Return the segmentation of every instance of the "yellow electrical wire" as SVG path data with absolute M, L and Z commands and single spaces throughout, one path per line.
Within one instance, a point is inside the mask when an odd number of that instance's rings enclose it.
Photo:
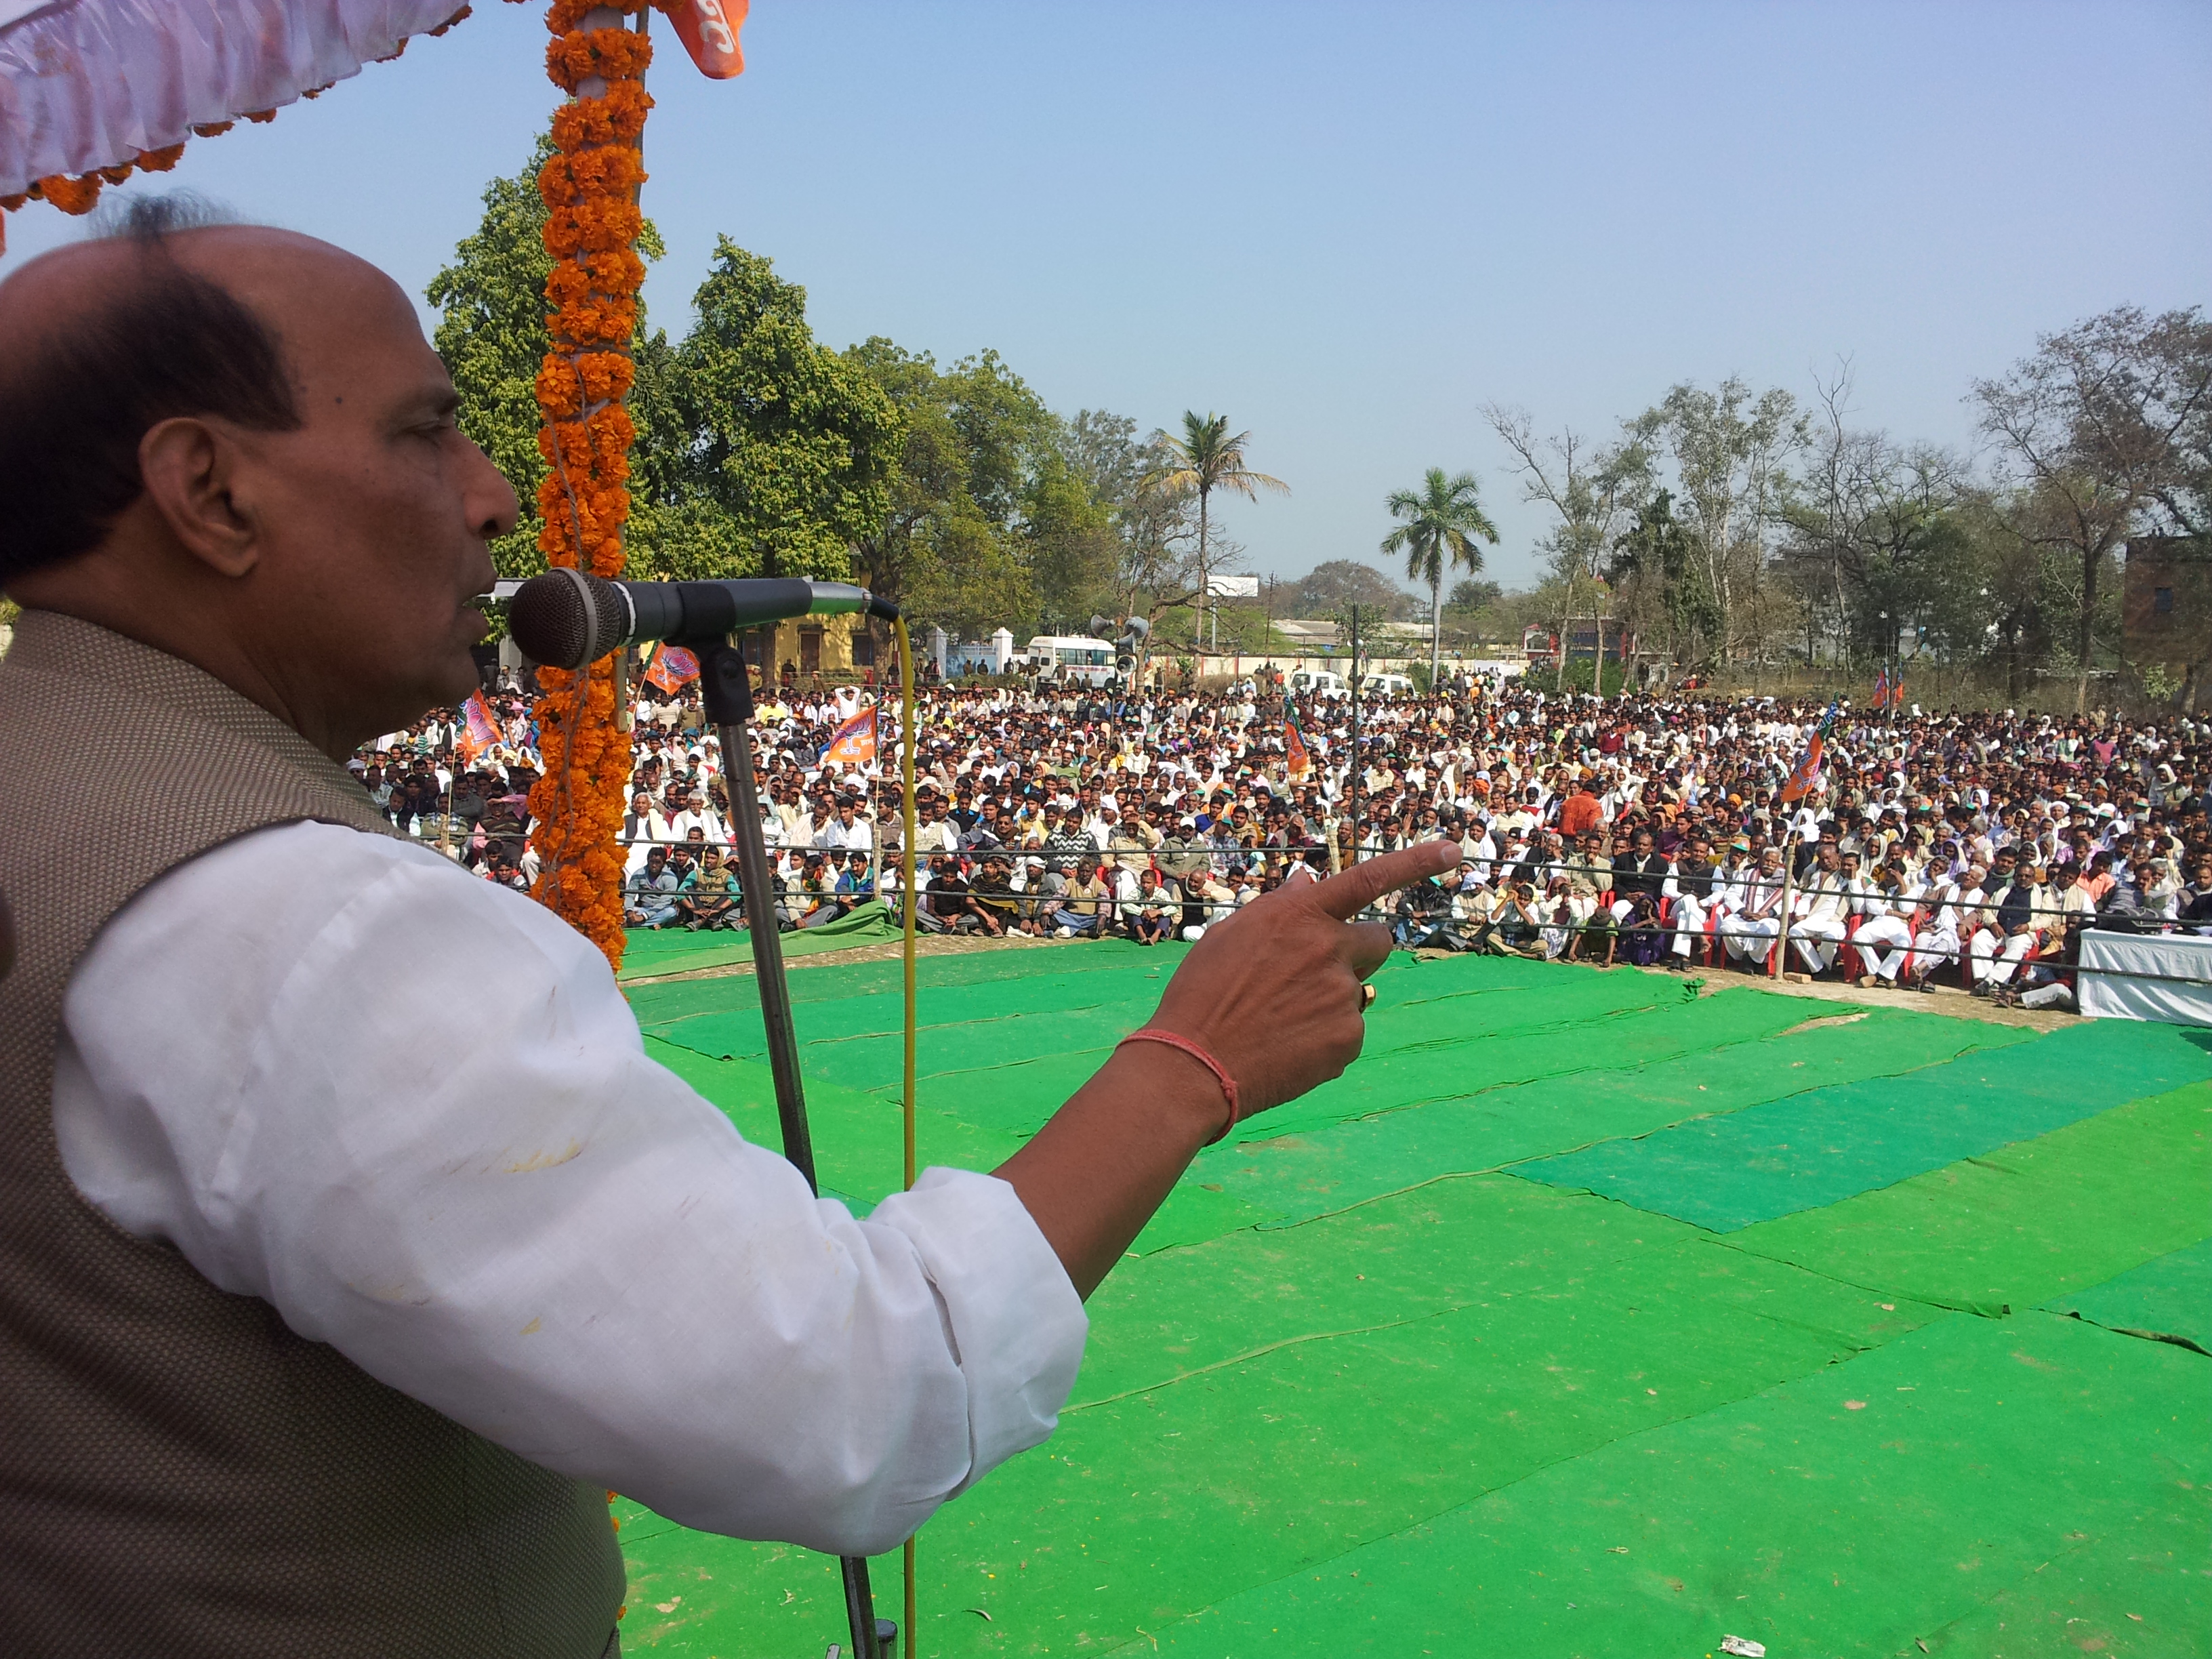
M 915 875 L 915 702 L 913 662 L 908 626 L 902 616 L 894 623 L 899 655 L 902 693 L 901 768 L 902 794 L 902 873 L 903 987 L 903 1077 L 904 1182 L 909 1189 L 916 1178 L 915 1110 L 916 1021 L 916 912 L 914 899 Z
M 911 1189 L 916 1177 L 916 1119 L 915 1094 L 917 1012 L 915 860 L 915 752 L 917 738 L 914 666 L 908 625 L 902 616 L 894 621 L 901 672 L 901 773 L 902 790 L 902 871 L 903 997 L 903 1167 L 905 1188 Z M 908 1659 L 919 1659 L 915 1540 L 910 1536 L 902 1547 L 903 1616 Z

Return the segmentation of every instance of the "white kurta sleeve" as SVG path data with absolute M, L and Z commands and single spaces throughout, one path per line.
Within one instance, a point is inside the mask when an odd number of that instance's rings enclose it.
M 623 1492 L 688 1526 L 853 1554 L 884 1551 L 990 1467 L 1049 1435 L 1079 1365 L 1086 1320 L 1063 1269 L 1011 1188 L 989 1176 L 938 1169 L 859 1222 L 840 1203 L 816 1200 L 780 1155 L 745 1142 L 717 1109 L 645 1054 L 635 1022 L 598 951 L 539 906 L 419 848 L 327 825 L 293 824 L 246 836 L 165 875 L 108 924 L 70 981 L 57 1064 L 55 1121 L 65 1168 L 88 1199 L 132 1234 L 167 1240 L 221 1288 L 266 1299 L 301 1337 L 330 1343 L 371 1374 L 536 1462 Z

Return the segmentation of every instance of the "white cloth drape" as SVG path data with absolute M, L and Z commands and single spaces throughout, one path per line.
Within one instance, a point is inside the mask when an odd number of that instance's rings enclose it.
M 2079 992 L 2081 1012 L 2091 1018 L 2118 1018 L 2212 1027 L 2212 939 L 2186 934 L 2136 935 L 2093 928 L 2081 934 Z
M 118 165 L 191 137 L 191 128 L 290 104 L 303 94 L 356 74 L 364 64 L 391 57 L 407 38 L 442 26 L 465 8 L 459 0 L 0 0 L 0 196 L 17 194 L 39 178 Z

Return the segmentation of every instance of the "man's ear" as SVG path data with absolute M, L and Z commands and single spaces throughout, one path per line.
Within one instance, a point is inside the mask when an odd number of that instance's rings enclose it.
M 232 578 L 244 577 L 257 566 L 261 550 L 256 516 L 235 495 L 240 452 L 231 436 L 204 419 L 179 416 L 155 423 L 141 440 L 138 461 L 147 495 L 182 548 L 216 573 Z

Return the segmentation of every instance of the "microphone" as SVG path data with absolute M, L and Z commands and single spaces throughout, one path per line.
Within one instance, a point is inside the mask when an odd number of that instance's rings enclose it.
M 855 585 L 798 579 L 757 579 L 669 582 L 612 581 L 559 566 L 518 585 L 509 611 L 509 634 L 528 659 L 543 665 L 574 671 L 634 641 L 662 640 L 697 641 L 720 639 L 735 631 L 802 616 L 866 611 L 887 620 L 896 619 L 897 608 Z

